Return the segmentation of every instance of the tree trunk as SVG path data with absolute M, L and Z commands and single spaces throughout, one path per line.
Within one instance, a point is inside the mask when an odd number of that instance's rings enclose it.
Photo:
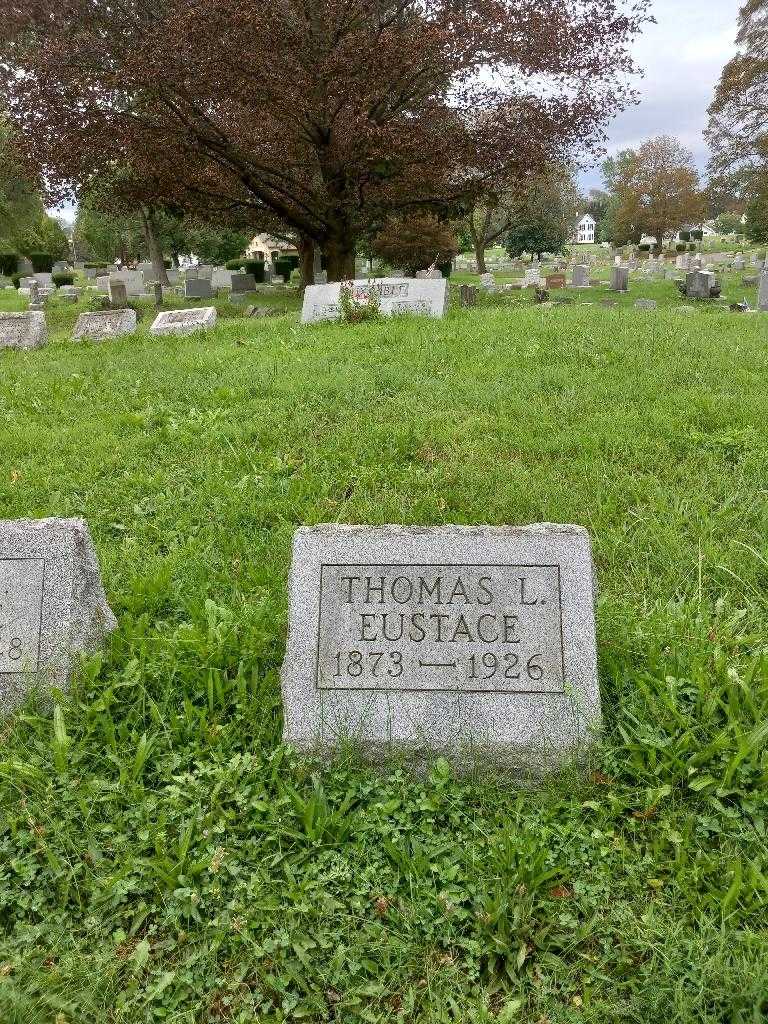
M 300 263 L 301 285 L 302 290 L 308 286 L 315 284 L 314 268 L 315 244 L 312 239 L 300 234 L 297 246 L 300 258 Z
M 346 236 L 341 238 L 328 239 L 324 248 L 324 253 L 326 258 L 328 281 L 333 282 L 349 280 L 353 280 L 355 275 L 355 240 Z
M 165 266 L 163 254 L 157 237 L 154 210 L 141 204 L 140 210 L 143 232 L 155 275 L 160 284 L 166 286 L 170 285 Z
M 474 248 L 478 274 L 486 274 L 485 251 L 485 244 L 484 239 L 476 239 L 474 242 Z

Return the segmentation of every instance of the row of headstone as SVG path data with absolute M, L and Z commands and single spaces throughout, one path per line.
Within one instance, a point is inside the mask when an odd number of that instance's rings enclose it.
M 541 773 L 583 751 L 595 738 L 601 723 L 594 612 L 595 588 L 590 538 L 582 527 L 541 524 L 527 527 L 361 527 L 332 525 L 301 528 L 295 533 L 289 587 L 289 634 L 281 678 L 284 712 L 284 741 L 313 754 L 352 740 L 370 757 L 408 754 L 420 761 L 444 753 L 462 765 L 500 765 L 525 775 Z M 7 712 L 35 689 L 67 688 L 82 654 L 97 650 L 117 624 L 107 601 L 88 525 L 81 519 L 0 521 L 0 707 Z
M 137 315 L 134 309 L 123 308 L 100 311 L 81 312 L 73 330 L 73 340 L 102 341 L 135 332 L 137 324 Z M 23 349 L 35 349 L 43 347 L 47 342 L 47 328 L 43 311 L 30 311 L 23 313 L 0 313 L 0 348 Z M 198 307 L 189 309 L 162 312 L 157 315 L 150 328 L 150 333 L 157 336 L 169 334 L 186 335 L 197 331 L 213 329 L 218 321 L 216 307 Z

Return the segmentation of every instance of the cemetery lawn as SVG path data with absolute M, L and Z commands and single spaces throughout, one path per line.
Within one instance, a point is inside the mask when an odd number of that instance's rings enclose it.
M 54 715 L 32 704 L 0 725 L 0 1020 L 5 1024 L 368 1022 L 758 1024 L 768 1010 L 768 318 L 704 307 L 678 312 L 491 303 L 444 319 L 301 327 L 294 313 L 267 320 L 225 319 L 209 336 L 151 339 L 144 319 L 137 335 L 97 345 L 67 342 L 74 307 L 52 312 L 52 344 L 34 353 L 0 351 L 0 497 L 3 517 L 84 516 L 90 525 L 119 629 L 103 656 L 88 660 L 71 695 L 58 695 Z M 544 520 L 585 524 L 593 538 L 599 587 L 598 632 L 606 733 L 587 770 L 551 779 L 541 788 L 510 788 L 493 779 L 456 779 L 442 760 L 422 779 L 398 764 L 371 771 L 347 751 L 322 771 L 282 747 L 278 672 L 284 649 L 290 543 L 296 526 L 321 522 L 522 524 Z

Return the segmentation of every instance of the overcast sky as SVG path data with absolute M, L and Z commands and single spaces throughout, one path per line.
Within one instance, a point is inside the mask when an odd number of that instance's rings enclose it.
M 638 86 L 642 102 L 619 115 L 609 127 L 608 152 L 637 146 L 648 138 L 662 134 L 673 135 L 693 152 L 700 170 L 704 170 L 709 157 L 702 133 L 708 120 L 706 112 L 723 66 L 734 52 L 737 15 L 743 0 L 655 0 L 652 10 L 658 24 L 647 26 L 633 48 L 636 62 L 646 71 Z M 596 167 L 580 176 L 583 189 L 601 185 L 600 169 Z

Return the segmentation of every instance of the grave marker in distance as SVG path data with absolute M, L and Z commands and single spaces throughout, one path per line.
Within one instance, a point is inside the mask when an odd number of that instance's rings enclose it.
M 589 535 L 582 527 L 541 524 L 527 527 L 365 527 L 329 525 L 299 529 L 295 535 L 290 584 L 290 630 L 282 677 L 286 741 L 305 751 L 329 749 L 345 739 L 358 742 L 373 758 L 402 751 L 420 757 L 450 754 L 460 763 L 489 760 L 537 774 L 570 757 L 587 744 L 601 717 L 596 665 L 593 570 Z
M 107 603 L 89 530 L 84 519 L 0 520 L 0 713 L 9 710 L 37 687 L 66 687 L 79 653 L 96 651 L 107 634 L 116 627 L 116 621 Z

